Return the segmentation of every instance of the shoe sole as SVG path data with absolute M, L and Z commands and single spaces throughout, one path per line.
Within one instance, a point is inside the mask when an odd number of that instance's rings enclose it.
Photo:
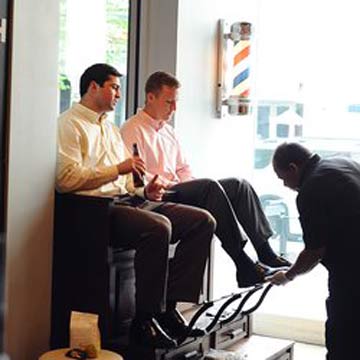
M 272 267 L 266 264 L 259 261 L 258 260 L 258 264 L 262 266 L 265 272 L 265 276 L 268 276 L 273 274 L 279 271 L 286 271 L 292 266 L 290 266 Z

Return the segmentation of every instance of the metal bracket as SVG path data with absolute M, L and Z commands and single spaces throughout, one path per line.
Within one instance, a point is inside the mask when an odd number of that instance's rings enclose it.
M 0 21 L 0 43 L 6 43 L 6 40 L 7 22 L 6 18 L 1 18 Z

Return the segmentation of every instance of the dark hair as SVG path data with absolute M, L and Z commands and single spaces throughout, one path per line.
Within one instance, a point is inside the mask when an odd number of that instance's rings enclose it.
M 287 143 L 285 142 L 277 147 L 273 155 L 272 161 L 273 165 L 279 169 L 284 170 L 288 170 L 290 163 L 293 163 L 300 166 L 304 164 L 312 155 L 311 151 L 306 148 L 298 143 Z
M 179 81 L 172 75 L 166 72 L 162 71 L 157 71 L 150 75 L 146 82 L 145 87 L 145 94 L 152 93 L 156 95 L 161 91 L 162 87 L 163 86 L 167 86 L 173 88 L 178 88 L 181 86 Z
M 111 75 L 118 77 L 122 77 L 122 74 L 118 72 L 115 68 L 107 64 L 103 63 L 97 63 L 87 68 L 82 75 L 80 79 L 80 96 L 82 97 L 87 91 L 91 82 L 91 81 L 95 81 L 99 86 L 103 86 L 104 82 L 108 80 Z

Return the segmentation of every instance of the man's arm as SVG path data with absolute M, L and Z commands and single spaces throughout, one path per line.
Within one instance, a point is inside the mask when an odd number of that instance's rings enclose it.
M 271 276 L 267 279 L 273 284 L 278 285 L 284 285 L 299 275 L 304 274 L 312 270 L 321 260 L 325 251 L 325 247 L 317 249 L 305 249 L 301 252 L 293 265 L 286 271 L 280 271 Z
M 67 192 L 96 189 L 103 185 L 116 180 L 119 175 L 128 175 L 134 168 L 140 172 L 144 173 L 144 165 L 142 160 L 131 157 L 120 163 L 107 166 L 85 166 L 83 161 L 81 141 L 81 135 L 77 128 L 70 120 L 66 122 L 60 122 L 58 133 L 58 152 L 56 182 L 57 189 L 61 192 Z
M 58 129 L 57 169 L 56 174 L 56 185 L 58 190 L 62 192 L 69 192 L 73 191 L 95 189 L 108 182 L 116 180 L 118 176 L 118 170 L 116 165 L 112 166 L 99 166 L 87 167 L 83 165 L 81 142 L 81 135 L 75 125 L 70 121 L 60 121 Z
M 184 155 L 178 138 L 176 137 L 175 136 L 177 149 L 176 166 L 176 173 L 180 180 L 180 182 L 184 182 L 187 181 L 192 180 L 195 178 L 192 174 L 191 168 Z

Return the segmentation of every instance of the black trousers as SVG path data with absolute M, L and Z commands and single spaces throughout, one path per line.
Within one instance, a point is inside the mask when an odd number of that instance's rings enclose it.
M 135 263 L 136 291 L 136 310 L 148 313 L 157 313 L 165 310 L 165 300 L 191 302 L 197 302 L 199 298 L 206 261 L 209 255 L 210 245 L 215 227 L 215 219 L 206 211 L 190 206 L 164 202 L 158 203 L 146 201 L 138 198 L 124 198 L 119 203 L 112 206 L 110 212 L 112 246 L 117 247 L 136 248 Z M 169 244 L 178 242 L 174 256 L 169 262 Z
M 326 334 L 327 360 L 337 360 L 360 359 L 359 341 L 360 309 L 360 291 L 358 288 L 357 277 L 353 275 L 354 282 L 350 284 L 348 278 L 342 281 L 339 279 L 336 280 L 329 276 L 329 296 L 326 302 L 327 316 L 325 336 Z M 350 271 L 347 277 L 352 277 L 351 273 L 355 275 L 358 271 L 352 272 Z
M 272 235 L 272 231 L 267 219 L 263 211 L 258 197 L 255 191 L 249 183 L 245 180 L 240 180 L 236 178 L 229 178 L 216 181 L 209 179 L 198 179 L 174 185 L 171 189 L 177 192 L 168 196 L 171 201 L 200 207 L 209 211 L 214 217 L 217 223 L 216 234 L 220 241 L 224 249 L 234 261 L 237 268 L 241 267 L 241 263 L 237 261 L 238 257 L 238 253 L 242 251 L 247 239 L 250 239 L 256 251 Z

